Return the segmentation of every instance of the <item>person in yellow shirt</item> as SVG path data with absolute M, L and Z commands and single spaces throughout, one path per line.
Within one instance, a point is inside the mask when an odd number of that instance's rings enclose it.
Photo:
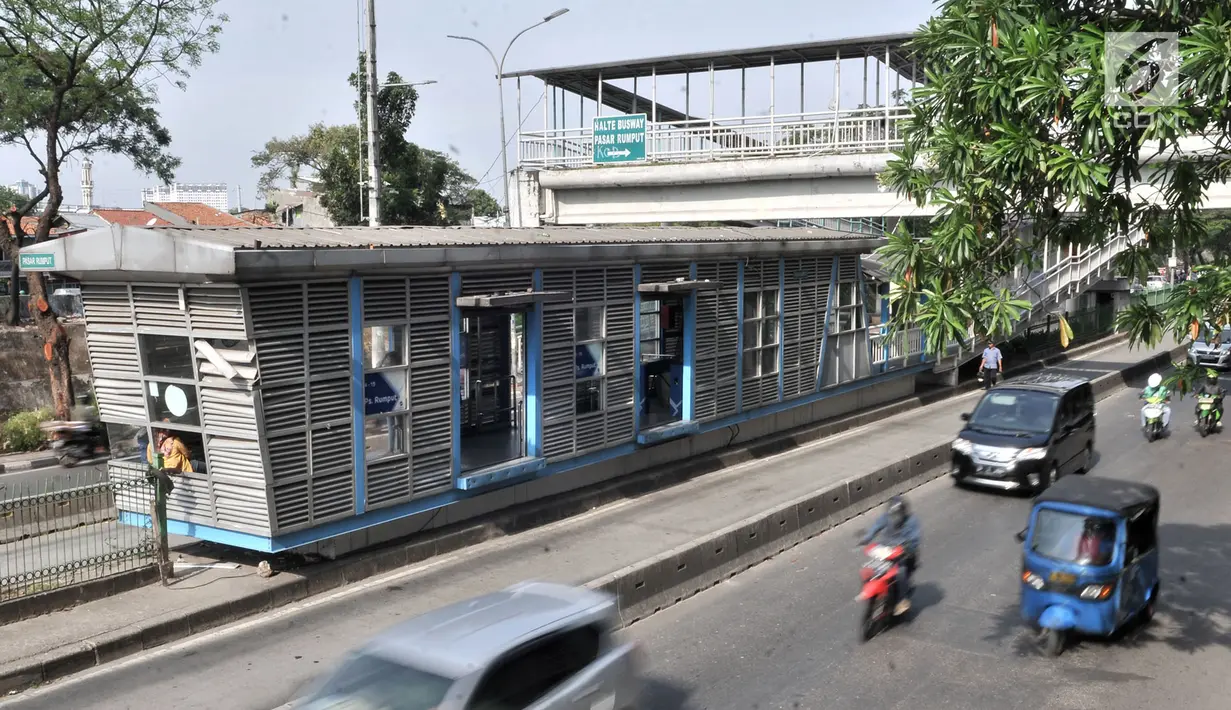
M 189 450 L 179 437 L 165 430 L 156 430 L 155 439 L 157 450 L 163 455 L 163 469 L 180 473 L 193 473 Z M 155 464 L 155 442 L 147 446 L 147 458 L 151 466 Z

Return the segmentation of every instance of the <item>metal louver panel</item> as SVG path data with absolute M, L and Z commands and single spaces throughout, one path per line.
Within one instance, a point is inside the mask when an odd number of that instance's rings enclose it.
M 606 423 L 606 415 L 602 414 L 580 416 L 576 423 L 576 451 L 588 451 L 602 448 L 607 440 Z
M 182 330 L 187 328 L 187 314 L 180 306 L 180 290 L 175 287 L 166 287 L 136 285 L 132 286 L 133 309 L 137 325 L 143 327 L 173 328 Z
M 348 330 L 312 331 L 308 337 L 309 370 L 312 376 L 341 376 L 350 377 L 350 339 Z
M 127 333 L 118 333 L 96 332 L 87 335 L 87 348 L 92 372 L 95 377 L 118 378 L 131 378 L 137 381 L 140 377 L 140 364 L 135 335 Z
M 143 387 L 140 381 L 106 378 L 96 375 L 93 384 L 100 418 L 109 421 L 121 421 L 139 423 L 146 421 L 146 413 L 144 404 Z
M 411 482 L 410 461 L 404 456 L 399 456 L 369 463 L 366 467 L 366 504 L 368 508 L 375 508 L 382 505 L 393 504 L 408 499 L 412 493 Z
M 200 404 L 203 423 L 207 433 L 217 433 L 245 439 L 257 439 L 259 435 L 256 417 L 253 394 L 247 391 L 200 387 Z
M 267 437 L 267 447 L 269 454 L 269 464 L 272 482 L 276 485 L 284 481 L 309 477 L 308 465 L 307 432 L 300 431 Z
M 691 262 L 641 264 L 640 283 L 653 283 L 670 282 L 679 279 L 688 279 L 690 275 Z
M 133 316 L 128 285 L 85 283 L 81 285 L 81 296 L 86 319 L 87 331 L 99 328 L 114 328 L 131 329 L 133 325 Z
M 839 257 L 839 281 L 843 283 L 856 282 L 859 277 L 858 273 L 860 268 L 860 257 L 848 255 Z
M 304 284 L 295 283 L 247 288 L 247 300 L 254 333 L 263 335 L 278 331 L 289 330 L 300 332 L 305 324 L 305 301 Z
M 544 305 L 542 346 L 543 352 L 543 423 L 542 448 L 544 457 L 550 460 L 567 457 L 576 450 L 575 434 L 575 380 L 574 303 L 554 303 Z M 565 290 L 573 293 L 575 299 L 578 292 L 578 272 L 572 269 L 544 269 L 543 282 L 545 290 Z M 582 290 L 593 287 L 581 284 Z
M 259 442 L 250 440 L 210 436 L 207 441 L 209 471 L 217 521 L 223 525 L 242 528 L 261 534 L 270 534 L 269 504 L 266 498 L 266 474 Z
M 259 329 L 256 339 L 258 368 L 262 384 L 270 384 L 288 380 L 302 379 L 306 374 L 304 334 L 260 335 Z
M 606 271 L 601 268 L 595 269 L 576 269 L 574 280 L 573 300 L 575 305 L 579 307 L 587 303 L 600 304 L 606 300 L 607 293 L 606 284 Z
M 176 476 L 175 485 L 167 497 L 167 512 L 169 518 L 211 524 L 215 521 L 214 508 L 208 479 L 204 477 L 196 477 L 202 474 L 189 475 Z
M 365 323 L 376 322 L 401 322 L 407 320 L 407 281 L 404 277 L 395 279 L 363 279 L 363 318 Z
M 349 377 L 323 380 L 313 380 L 309 385 L 309 399 L 311 406 L 311 421 L 313 425 L 331 422 L 349 422 L 351 415 L 351 393 Z
M 307 283 L 307 304 L 306 313 L 308 328 L 325 327 L 334 327 L 347 328 L 349 324 L 349 289 L 346 281 L 329 281 Z
M 311 433 L 312 473 L 314 479 L 323 473 L 331 473 L 341 471 L 353 471 L 353 450 L 352 427 L 348 425 L 314 429 Z
M 261 398 L 264 417 L 264 429 L 267 434 L 290 428 L 303 428 L 305 423 L 305 414 L 307 407 L 306 393 L 302 383 L 275 387 L 264 385 L 261 389 Z
M 315 474 L 312 479 L 312 515 L 314 524 L 354 515 L 354 475 L 349 471 L 321 476 Z
M 520 271 L 511 271 L 507 270 L 486 272 L 482 271 L 470 272 L 462 272 L 461 279 L 461 293 L 468 295 L 476 295 L 506 293 L 511 292 L 523 292 L 533 289 L 533 275 L 529 270 Z
M 783 395 L 786 400 L 814 392 L 816 388 L 816 372 L 832 265 L 832 257 L 808 257 L 785 260 L 784 309 L 783 315 L 784 333 Z
M 238 287 L 186 287 L 185 292 L 185 299 L 188 309 L 189 322 L 193 330 L 232 334 L 241 339 L 247 338 L 247 328 L 242 302 L 242 294 Z
M 453 464 L 452 457 L 454 372 L 451 363 L 450 289 L 447 276 L 443 275 L 411 276 L 408 292 L 412 295 L 409 330 L 410 394 L 412 414 L 410 418 L 411 474 L 411 496 L 417 499 L 453 488 Z
M 275 524 L 278 531 L 285 531 L 305 527 L 311 522 L 311 502 L 308 491 L 309 483 L 308 479 L 304 479 L 281 485 L 274 485 L 273 490 L 273 504 Z

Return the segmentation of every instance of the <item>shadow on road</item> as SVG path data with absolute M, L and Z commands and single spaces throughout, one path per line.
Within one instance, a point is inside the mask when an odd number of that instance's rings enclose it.
M 647 710 L 685 710 L 690 691 L 657 679 L 647 679 L 641 697 L 641 706 Z

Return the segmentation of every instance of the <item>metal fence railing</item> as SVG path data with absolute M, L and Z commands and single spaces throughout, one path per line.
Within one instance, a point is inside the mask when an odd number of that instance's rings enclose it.
M 1158 307 L 1164 304 L 1170 298 L 1172 291 L 1175 287 L 1171 285 L 1160 288 L 1156 288 L 1145 290 L 1141 292 L 1144 296 L 1148 304 L 1154 307 Z
M 670 122 L 646 122 L 646 160 L 652 162 L 686 162 L 814 155 L 823 154 L 884 153 L 902 145 L 901 126 L 910 115 L 909 108 L 897 106 L 847 110 L 704 119 Z M 594 139 L 591 127 L 521 131 L 519 142 L 519 163 L 522 167 L 561 168 L 581 167 L 593 164 Z
M 139 527 L 122 523 L 117 519 L 116 498 L 123 498 L 126 504 L 142 505 L 137 510 L 148 510 L 155 489 L 145 478 L 110 480 L 104 467 L 76 470 L 31 481 L 0 482 L 0 602 L 29 596 L 156 564 L 157 560 L 157 539 L 150 527 Z
M 1066 318 L 1073 335 L 1070 345 L 1085 343 L 1114 333 L 1116 310 L 1113 304 L 1107 304 L 1102 306 L 1082 310 L 1067 314 Z M 1049 313 L 1042 322 L 1031 325 L 1022 333 L 1010 341 L 1010 348 L 1035 356 L 1051 351 L 1063 349 L 1060 338 L 1060 317 Z

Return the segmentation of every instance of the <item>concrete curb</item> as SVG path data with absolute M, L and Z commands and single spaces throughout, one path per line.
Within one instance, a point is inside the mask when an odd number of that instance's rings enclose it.
M 948 464 L 948 443 L 915 454 L 874 472 L 856 476 L 822 490 L 809 493 L 780 506 L 588 583 L 589 587 L 607 590 L 617 597 L 626 626 L 709 588 L 879 505 L 892 494 L 915 488 L 944 474 Z M 186 615 L 140 624 L 0 667 L 0 694 L 15 692 L 185 638 L 361 580 L 482 542 L 495 536 L 489 525 L 476 525 L 433 538 L 368 554 L 353 560 L 327 564 L 314 569 L 313 577 L 274 576 L 265 590 L 251 596 L 206 607 Z M 1104 398 L 1138 375 L 1166 365 L 1181 348 L 1094 379 L 1095 397 Z M 840 427 L 823 434 L 806 432 L 780 437 L 797 442 L 818 438 L 884 418 L 888 405 L 852 418 L 816 427 L 817 431 Z M 727 452 L 717 457 L 722 467 L 765 455 L 749 447 L 738 452 Z M 916 397 L 901 403 L 906 411 L 921 406 Z M 791 448 L 771 441 L 764 445 Z M 1105 340 L 1087 347 L 1106 346 Z M 969 390 L 958 387 L 954 394 Z
M 31 470 L 36 469 L 53 467 L 59 464 L 58 458 L 54 456 L 47 456 L 25 461 L 13 462 L 5 463 L 0 461 L 0 474 Z

